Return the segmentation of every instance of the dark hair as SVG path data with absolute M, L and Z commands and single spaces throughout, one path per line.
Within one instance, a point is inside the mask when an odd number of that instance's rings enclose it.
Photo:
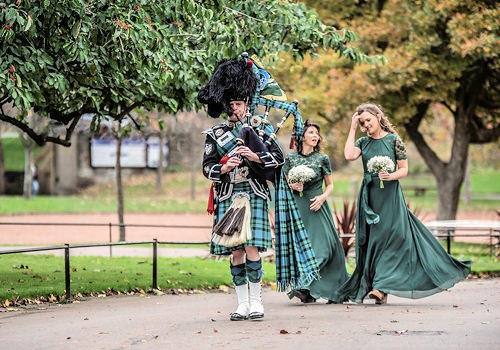
M 381 106 L 377 106 L 376 104 L 372 103 L 364 103 L 356 108 L 356 114 L 360 115 L 365 112 L 369 113 L 376 117 L 381 116 L 380 123 L 381 128 L 385 131 L 393 134 L 397 134 L 395 129 L 388 119 L 383 110 Z M 360 126 L 361 128 L 364 126 Z
M 316 128 L 319 136 L 319 139 L 316 146 L 314 147 L 314 151 L 318 152 L 322 151 L 320 146 L 322 139 L 322 137 L 320 131 L 320 126 L 312 121 L 308 119 L 307 119 L 304 124 L 303 130 L 303 134 L 304 136 L 308 128 L 312 127 Z M 296 143 L 296 148 L 298 153 L 302 153 L 303 147 L 303 135 L 300 141 Z

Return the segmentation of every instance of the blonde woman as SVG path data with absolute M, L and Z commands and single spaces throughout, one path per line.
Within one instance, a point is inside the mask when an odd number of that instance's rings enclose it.
M 350 300 L 361 303 L 367 295 L 378 304 L 386 304 L 388 294 L 409 298 L 422 298 L 449 288 L 459 281 L 465 279 L 470 271 L 470 262 L 460 262 L 449 255 L 426 227 L 408 209 L 398 180 L 408 175 L 408 163 L 405 146 L 380 107 L 374 104 L 368 103 L 359 106 L 353 116 L 350 130 L 344 151 L 346 159 L 352 161 L 362 157 L 364 172 L 364 177 L 358 200 L 358 206 L 356 222 L 356 268 L 352 276 L 339 290 L 337 302 Z M 383 169 L 377 172 L 368 164 L 373 162 L 375 157 L 384 157 L 385 161 L 393 165 L 392 169 Z M 367 134 L 355 141 L 355 133 L 358 126 Z

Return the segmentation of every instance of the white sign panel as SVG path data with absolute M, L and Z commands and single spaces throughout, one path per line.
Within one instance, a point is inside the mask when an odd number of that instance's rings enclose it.
M 159 152 L 159 137 L 155 136 L 150 136 L 147 141 L 147 166 L 150 168 L 158 168 Z M 163 167 L 166 168 L 169 148 L 168 150 L 168 144 L 167 140 L 164 140 L 163 147 Z
M 91 166 L 96 168 L 101 167 L 115 167 L 116 161 L 116 140 L 112 138 L 93 138 L 91 141 L 90 153 L 91 159 Z M 121 154 L 120 161 L 123 168 L 142 168 L 146 167 L 146 142 L 141 139 L 122 139 Z

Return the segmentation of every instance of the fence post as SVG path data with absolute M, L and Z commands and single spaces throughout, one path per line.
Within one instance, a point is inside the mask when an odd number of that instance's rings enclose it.
M 157 252 L 158 242 L 156 238 L 154 238 L 153 243 L 153 289 L 158 289 L 157 278 Z
M 451 254 L 451 231 L 449 228 L 447 231 L 447 250 L 448 254 Z
M 489 256 L 492 257 L 493 251 L 493 236 L 492 238 L 493 233 L 493 229 L 491 227 L 489 230 L 489 244 L 490 252 Z
M 109 242 L 112 243 L 112 225 L 113 224 L 109 223 Z M 112 245 L 110 245 L 109 248 L 109 257 L 112 257 Z
M 65 275 L 66 295 L 66 299 L 68 302 L 71 298 L 70 274 L 70 249 L 69 244 L 65 244 Z

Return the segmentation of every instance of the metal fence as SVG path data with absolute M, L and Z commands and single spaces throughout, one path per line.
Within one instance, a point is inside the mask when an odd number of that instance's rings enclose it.
M 66 300 L 71 300 L 71 280 L 70 257 L 70 249 L 110 246 L 110 258 L 112 255 L 112 246 L 121 246 L 145 244 L 152 244 L 153 251 L 152 282 L 152 288 L 157 290 L 158 286 L 157 280 L 158 260 L 158 244 L 183 245 L 209 244 L 209 241 L 200 241 L 196 242 L 192 241 L 185 242 L 177 241 L 159 241 L 156 239 L 143 241 L 123 242 L 112 242 L 112 227 L 119 227 L 166 228 L 191 229 L 204 229 L 211 230 L 212 226 L 194 225 L 166 225 L 144 224 L 122 224 L 124 225 L 109 223 L 72 223 L 22 222 L 0 222 L 0 226 L 75 226 L 108 227 L 110 243 L 66 244 L 59 246 L 49 246 L 12 249 L 0 251 L 0 255 L 23 253 L 58 250 L 64 250 L 65 270 Z M 453 226 L 444 229 L 441 227 L 438 229 L 434 228 L 434 236 L 439 239 L 446 239 L 447 245 L 447 252 L 450 253 L 452 239 L 460 237 L 489 237 L 490 257 L 493 252 L 493 246 L 499 247 L 500 243 L 500 232 L 496 230 L 490 230 L 488 234 L 457 234 L 454 232 L 461 229 Z M 339 234 L 340 238 L 351 238 L 356 235 L 351 234 Z M 494 238 L 498 242 L 493 242 Z

